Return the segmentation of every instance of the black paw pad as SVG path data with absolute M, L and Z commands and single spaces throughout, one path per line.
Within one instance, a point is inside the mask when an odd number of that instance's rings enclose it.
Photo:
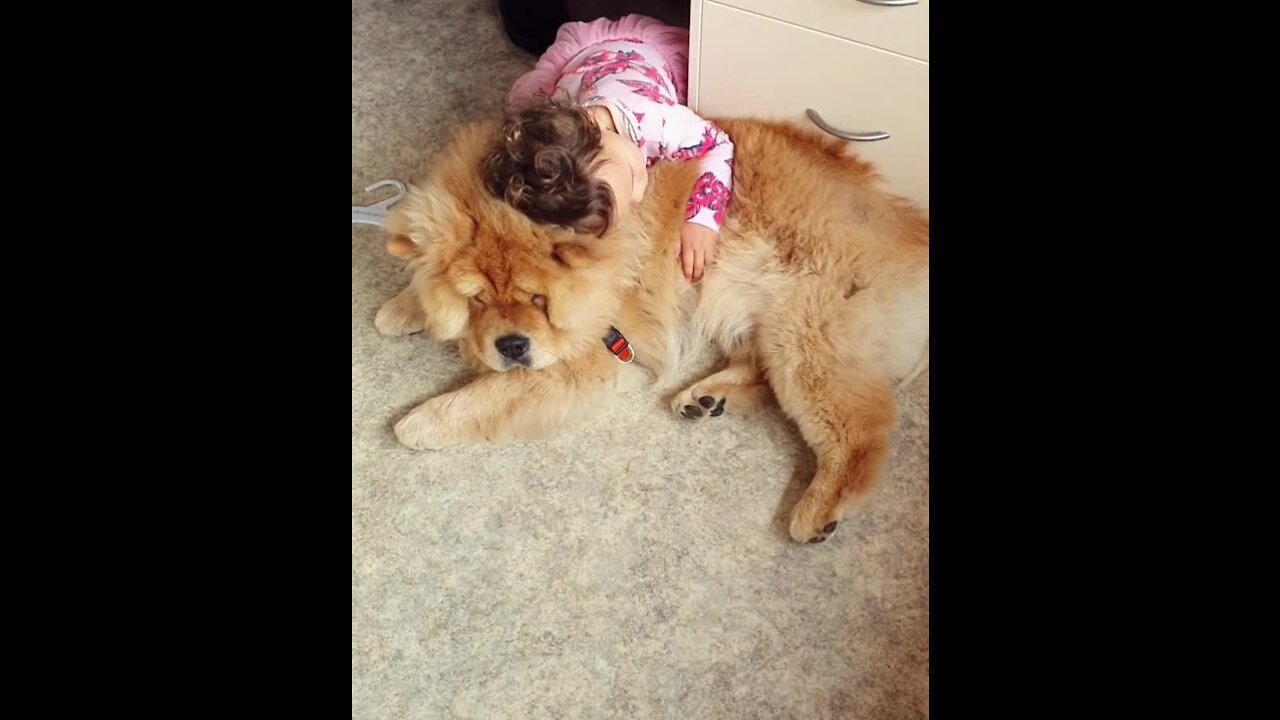
M 715 409 L 708 414 L 713 417 L 717 417 L 721 415 L 725 412 L 724 407 L 725 402 L 726 398 L 722 398 L 715 407 Z
M 702 416 L 702 410 L 696 406 L 692 405 L 685 405 L 682 411 L 682 416 L 688 419 L 694 419 Z
M 698 403 L 704 408 L 709 409 L 713 407 L 716 403 L 716 400 L 711 396 L 703 396 L 698 399 Z

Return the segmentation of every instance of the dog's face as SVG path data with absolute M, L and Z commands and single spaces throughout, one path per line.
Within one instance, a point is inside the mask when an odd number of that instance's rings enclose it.
M 616 241 L 575 234 L 568 230 L 538 226 L 482 189 L 477 168 L 487 135 L 483 127 L 464 132 L 438 160 L 436 170 L 427 186 L 413 191 L 388 218 L 387 229 L 393 234 L 387 248 L 394 254 L 411 260 L 415 270 L 414 281 L 433 338 L 458 340 L 465 356 L 501 373 L 518 368 L 542 370 L 594 344 L 596 350 L 616 308 L 616 291 L 606 282 Z
M 430 324 L 437 339 L 460 339 L 467 353 L 494 371 L 504 372 L 518 367 L 541 370 L 569 356 L 578 347 L 591 317 L 590 307 L 606 305 L 608 299 L 588 284 L 576 282 L 570 262 L 590 261 L 589 249 L 575 243 L 546 243 L 545 251 L 539 242 L 513 242 L 498 236 L 492 229 L 475 224 L 470 235 L 460 234 L 451 258 L 437 266 L 437 272 L 419 270 L 416 279 L 427 318 L 440 320 Z

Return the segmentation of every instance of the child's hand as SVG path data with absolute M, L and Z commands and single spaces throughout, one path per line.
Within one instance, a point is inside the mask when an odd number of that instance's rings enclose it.
M 687 282 L 699 282 L 703 276 L 704 269 L 712 263 L 715 259 L 718 234 L 705 226 L 687 221 L 681 228 L 680 256 L 684 276 Z

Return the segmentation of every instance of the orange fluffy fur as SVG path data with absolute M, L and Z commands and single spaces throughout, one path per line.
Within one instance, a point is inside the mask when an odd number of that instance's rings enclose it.
M 893 382 L 908 374 L 924 350 L 928 334 L 928 218 L 911 203 L 881 190 L 871 167 L 848 154 L 845 144 L 790 125 L 729 119 L 720 124 L 735 139 L 734 196 L 723 228 L 716 263 L 697 287 L 683 281 L 675 257 L 686 197 L 698 174 L 696 163 L 666 163 L 653 168 L 648 196 L 630 215 L 601 239 L 532 223 L 483 190 L 477 167 L 495 128 L 487 124 L 467 127 L 437 159 L 429 182 L 413 191 L 389 218 L 389 251 L 410 260 L 415 272 L 411 286 L 384 305 L 375 321 L 382 332 L 395 335 L 425 329 L 440 340 L 455 340 L 479 375 L 470 385 L 424 402 L 396 424 L 396 437 L 412 449 L 435 449 L 458 443 L 534 438 L 554 429 L 643 371 L 659 379 L 677 370 L 692 337 L 715 343 L 725 356 L 725 368 L 677 394 L 671 404 L 675 422 L 707 420 L 699 399 L 710 398 L 729 413 L 747 414 L 774 400 L 797 425 L 818 460 L 816 474 L 792 513 L 789 534 L 800 543 L 824 541 L 848 509 L 868 496 L 885 462 L 895 411 Z M 528 367 L 514 366 L 495 350 L 494 340 L 512 333 L 529 338 Z M 637 353 L 636 363 L 623 366 L 600 342 L 611 325 L 624 332 Z

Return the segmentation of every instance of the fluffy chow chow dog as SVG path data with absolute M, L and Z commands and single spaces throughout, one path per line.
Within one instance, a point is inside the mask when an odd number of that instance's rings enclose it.
M 672 423 L 714 422 L 725 413 L 746 415 L 773 401 L 794 421 L 816 457 L 816 474 L 791 514 L 790 535 L 796 542 L 822 542 L 833 532 L 845 512 L 867 497 L 883 467 L 895 413 L 894 385 L 921 361 L 928 337 L 929 221 L 909 202 L 880 190 L 872 167 L 850 155 L 844 143 L 782 123 L 726 119 L 721 125 L 735 141 L 734 188 L 714 265 L 696 287 L 683 281 L 675 254 L 687 198 L 698 179 L 696 163 L 666 163 L 653 168 L 647 197 L 601 238 L 535 224 L 485 191 L 479 167 L 497 128 L 486 123 L 468 127 L 437 157 L 430 180 L 412 191 L 388 220 L 388 250 L 411 261 L 412 284 L 383 306 L 375 321 L 382 332 L 395 335 L 426 329 L 437 340 L 454 340 L 478 375 L 468 386 L 433 398 L 412 410 L 394 426 L 398 440 L 412 449 L 436 449 L 459 443 L 532 439 L 578 419 L 607 395 L 633 383 L 671 378 L 698 342 L 711 342 L 724 355 L 721 369 L 683 389 L 671 401 Z

